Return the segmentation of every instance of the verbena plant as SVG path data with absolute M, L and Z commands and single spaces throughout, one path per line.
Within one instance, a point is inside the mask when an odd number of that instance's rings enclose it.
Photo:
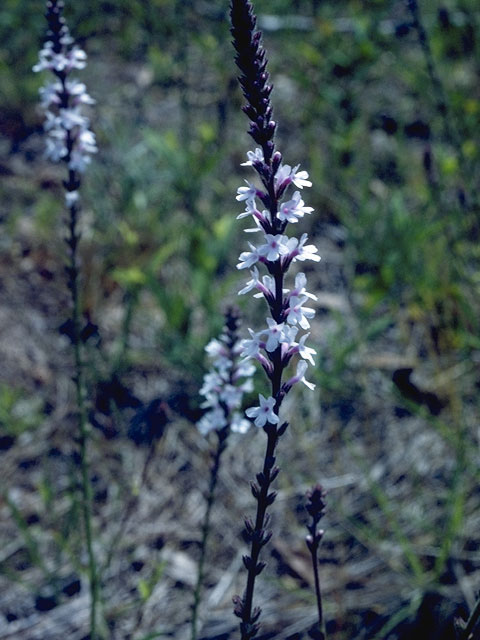
M 81 185 L 81 176 L 91 160 L 91 155 L 97 151 L 96 141 L 84 111 L 84 106 L 94 104 L 93 100 L 86 91 L 85 85 L 71 76 L 71 71 L 84 69 L 86 65 L 86 53 L 74 43 L 62 14 L 64 6 L 62 0 L 48 0 L 46 18 L 48 24 L 47 39 L 39 55 L 39 60 L 33 70 L 37 72 L 49 71 L 55 78 L 40 89 L 41 105 L 45 114 L 46 156 L 54 162 L 63 162 L 67 170 L 66 178 L 63 182 L 67 213 L 67 233 L 66 242 L 69 248 L 68 281 L 72 305 L 70 334 L 74 355 L 74 378 L 78 419 L 78 451 L 81 474 L 81 500 L 85 540 L 88 559 L 88 570 L 90 589 L 90 639 L 95 640 L 97 636 L 97 616 L 100 586 L 94 549 L 92 526 L 92 500 L 87 451 L 89 432 L 85 394 L 84 369 L 81 334 L 82 330 L 81 307 L 79 290 L 80 270 L 78 247 L 80 236 L 78 225 L 80 206 L 79 190 Z
M 239 319 L 237 310 L 229 309 L 226 313 L 224 330 L 220 337 L 209 342 L 205 350 L 212 361 L 212 369 L 204 376 L 204 383 L 200 391 L 205 400 L 202 406 L 207 410 L 197 425 L 200 432 L 206 437 L 213 432 L 216 437 L 216 444 L 211 451 L 212 462 L 208 490 L 206 498 L 206 509 L 203 522 L 197 578 L 192 609 L 191 636 L 192 640 L 197 640 L 199 609 L 203 584 L 205 559 L 210 528 L 210 519 L 222 456 L 225 449 L 230 432 L 246 433 L 250 426 L 250 422 L 246 420 L 241 412 L 243 394 L 254 390 L 251 378 L 256 367 L 239 359 L 242 347 L 239 337 Z
M 285 277 L 291 265 L 299 261 L 320 261 L 316 246 L 307 244 L 308 237 L 305 232 L 300 238 L 284 234 L 288 225 L 296 223 L 313 209 L 305 205 L 299 190 L 311 186 L 307 172 L 283 163 L 281 153 L 275 149 L 274 137 L 276 129 L 270 97 L 272 89 L 267 70 L 267 61 L 252 5 L 248 0 L 231 0 L 231 17 L 233 41 L 236 52 L 236 63 L 242 73 L 239 79 L 247 104 L 243 108 L 251 123 L 249 133 L 258 147 L 248 153 L 244 165 L 250 167 L 257 173 L 258 183 L 248 182 L 237 190 L 237 201 L 245 203 L 246 210 L 237 217 L 252 217 L 255 225 L 249 232 L 256 232 L 262 237 L 259 245 L 249 244 L 249 251 L 242 252 L 237 268 L 250 270 L 251 278 L 239 294 L 253 291 L 266 302 L 269 314 L 266 320 L 267 327 L 259 331 L 249 330 L 250 338 L 243 342 L 243 356 L 260 362 L 271 385 L 271 391 L 268 398 L 259 393 L 259 406 L 248 409 L 246 413 L 268 436 L 263 468 L 252 485 L 252 493 L 257 502 L 256 517 L 245 519 L 245 535 L 250 543 L 250 553 L 242 558 L 247 571 L 247 583 L 243 595 L 234 597 L 234 614 L 241 619 L 240 628 L 242 640 L 249 640 L 257 635 L 261 610 L 254 606 L 254 591 L 256 578 L 266 566 L 259 555 L 273 533 L 268 530 L 269 516 L 267 509 L 274 502 L 276 494 L 270 487 L 280 471 L 275 462 L 275 448 L 289 423 L 280 421 L 280 408 L 285 397 L 296 383 L 301 381 L 312 390 L 315 386 L 304 378 L 309 363 L 314 364 L 314 350 L 305 343 L 310 333 L 305 333 L 296 340 L 300 330 L 307 330 L 315 310 L 304 305 L 315 295 L 307 292 L 305 272 L 297 273 L 292 290 L 285 288 Z M 294 375 L 284 380 L 284 375 L 292 360 L 297 355 L 301 356 Z M 257 265 L 263 266 L 268 272 L 261 277 Z M 287 191 L 292 185 L 297 189 L 287 198 Z

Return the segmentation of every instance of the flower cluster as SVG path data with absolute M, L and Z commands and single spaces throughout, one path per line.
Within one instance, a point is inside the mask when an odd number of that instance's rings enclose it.
M 82 112 L 84 105 L 90 105 L 95 102 L 86 91 L 85 84 L 68 76 L 72 70 L 86 68 L 86 53 L 74 43 L 62 14 L 64 3 L 60 0 L 48 0 L 47 5 L 46 17 L 48 24 L 47 40 L 39 54 L 39 62 L 32 68 L 36 72 L 47 70 L 53 74 L 55 79 L 40 89 L 41 105 L 45 113 L 45 121 L 44 128 L 47 135 L 46 154 L 54 163 L 62 160 L 66 162 L 70 171 L 82 173 L 90 162 L 90 155 L 97 151 L 95 136 L 91 130 L 89 120 Z M 66 186 L 66 194 L 67 206 L 74 204 L 78 197 L 79 179 L 71 177 Z
M 294 223 L 314 210 L 306 206 L 299 190 L 311 186 L 307 172 L 282 164 L 280 152 L 274 152 L 271 164 L 265 163 L 262 148 L 247 152 L 247 160 L 243 165 L 252 167 L 257 171 L 263 188 L 258 188 L 248 182 L 237 190 L 237 201 L 244 202 L 246 209 L 237 218 L 252 216 L 256 227 L 246 232 L 259 232 L 263 238 L 257 246 L 249 242 L 249 251 L 241 252 L 237 266 L 240 270 L 249 269 L 251 278 L 238 294 L 244 294 L 254 290 L 255 297 L 263 297 L 267 303 L 271 316 L 266 319 L 267 327 L 257 332 L 249 329 L 250 337 L 242 342 L 242 356 L 258 360 L 272 383 L 274 392 L 267 399 L 260 395 L 258 407 L 247 410 L 247 415 L 255 420 L 256 425 L 262 427 L 266 424 L 275 424 L 279 423 L 278 410 L 283 398 L 295 383 L 300 381 L 313 390 L 314 385 L 304 378 L 309 363 L 313 365 L 315 350 L 306 345 L 309 332 L 298 337 L 299 330 L 308 330 L 315 311 L 307 305 L 308 300 L 315 300 L 316 296 L 306 290 L 306 276 L 303 271 L 296 274 L 293 289 L 283 288 L 284 277 L 291 264 L 308 260 L 320 261 L 316 246 L 307 243 L 309 237 L 304 232 L 300 238 L 287 236 L 284 231 L 289 223 Z M 295 375 L 285 382 L 281 383 L 281 374 L 296 353 L 300 356 Z M 267 273 L 261 277 L 257 267 L 258 263 L 263 264 Z M 286 195 L 290 185 L 297 187 L 291 196 Z
M 206 398 L 202 405 L 207 411 L 198 423 L 198 428 L 204 436 L 212 430 L 220 430 L 229 426 L 232 432 L 246 433 L 250 425 L 249 421 L 244 418 L 240 410 L 244 393 L 252 391 L 253 387 L 251 377 L 256 367 L 239 359 L 242 348 L 238 335 L 238 316 L 232 309 L 226 312 L 226 322 L 224 330 L 220 337 L 209 342 L 205 349 L 212 362 L 212 370 L 204 376 L 203 386 L 199 392 Z

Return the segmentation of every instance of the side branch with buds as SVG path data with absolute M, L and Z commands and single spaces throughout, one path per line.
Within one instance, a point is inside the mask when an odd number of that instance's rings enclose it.
M 211 340 L 205 349 L 212 362 L 211 371 L 204 376 L 204 382 L 200 392 L 206 398 L 202 406 L 206 411 L 197 426 L 202 435 L 207 436 L 214 431 L 217 441 L 211 452 L 212 463 L 208 491 L 206 499 L 206 510 L 202 530 L 197 578 L 192 609 L 191 630 L 191 640 L 197 640 L 198 614 L 204 575 L 204 568 L 207 545 L 210 529 L 210 517 L 214 499 L 222 455 L 227 445 L 227 438 L 231 432 L 246 433 L 250 426 L 250 422 L 244 418 L 240 411 L 244 394 L 253 390 L 251 377 L 255 370 L 254 366 L 239 359 L 242 348 L 238 335 L 239 319 L 237 311 L 230 308 L 226 313 L 224 330 L 219 339 Z

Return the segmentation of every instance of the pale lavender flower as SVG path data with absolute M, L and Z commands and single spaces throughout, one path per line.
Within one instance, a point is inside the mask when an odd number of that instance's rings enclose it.
M 48 38 L 39 53 L 39 61 L 33 68 L 34 72 L 50 71 L 55 77 L 54 82 L 49 82 L 39 90 L 41 106 L 45 114 L 46 150 L 47 157 L 54 162 L 62 160 L 67 163 L 69 169 L 74 172 L 83 173 L 91 160 L 90 156 L 97 152 L 95 136 L 90 129 L 89 119 L 82 111 L 83 105 L 91 105 L 95 102 L 87 92 L 85 84 L 68 76 L 73 69 L 85 69 L 87 54 L 74 43 L 62 15 L 63 2 L 51 0 L 47 4 L 47 20 L 49 25 Z M 66 186 L 67 191 L 75 191 L 78 178 L 74 177 Z
M 257 191 L 254 185 L 245 180 L 247 187 L 242 186 L 237 189 L 237 193 L 236 200 L 239 201 L 251 201 L 255 198 Z
M 311 207 L 307 207 L 302 199 L 299 190 L 293 193 L 292 199 L 281 204 L 277 215 L 280 220 L 295 223 L 306 213 L 308 214 L 315 210 Z
M 316 312 L 312 309 L 307 307 L 303 307 L 303 304 L 307 301 L 307 297 L 305 296 L 301 298 L 297 296 L 291 296 L 289 299 L 289 306 L 285 313 L 287 314 L 286 319 L 288 323 L 294 325 L 298 323 L 302 329 L 307 329 L 311 326 L 307 319 L 312 319 Z
M 266 423 L 273 424 L 278 424 L 279 420 L 278 416 L 274 411 L 275 403 L 275 399 L 272 397 L 265 398 L 262 394 L 259 394 L 259 407 L 252 407 L 246 410 L 246 415 L 254 420 L 256 426 L 261 427 L 265 426 Z
M 269 234 L 265 234 L 265 243 L 258 248 L 259 255 L 265 258 L 269 262 L 277 261 L 280 256 L 288 254 L 289 252 L 287 244 L 288 240 L 286 236 L 279 234 L 275 235 Z
M 235 431 L 245 432 L 245 424 L 237 414 L 241 407 L 244 394 L 251 391 L 253 387 L 251 379 L 255 369 L 251 364 L 239 360 L 239 356 L 242 350 L 241 342 L 238 337 L 238 316 L 233 310 L 229 310 L 226 315 L 225 329 L 219 338 L 211 340 L 204 349 L 213 363 L 211 371 L 205 374 L 200 393 L 205 399 L 201 406 L 208 410 L 197 425 L 201 433 L 205 435 L 214 430 L 220 431 L 228 426 Z

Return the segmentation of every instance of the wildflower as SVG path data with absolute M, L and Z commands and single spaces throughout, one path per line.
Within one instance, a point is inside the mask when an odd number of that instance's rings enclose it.
M 279 235 L 265 234 L 264 238 L 266 242 L 258 248 L 259 255 L 265 257 L 268 262 L 274 262 L 282 255 L 286 255 L 288 251 L 287 243 L 288 239 L 286 236 L 278 234 Z
M 306 284 L 306 277 L 303 272 L 299 272 L 295 278 L 295 289 L 291 292 L 291 296 L 305 296 L 313 300 L 317 300 L 317 296 L 311 293 L 307 292 L 305 288 Z
M 308 259 L 319 262 L 321 258 L 316 254 L 318 250 L 314 245 L 310 245 L 304 246 L 309 236 L 305 233 L 303 233 L 299 241 L 295 236 L 288 241 L 289 257 L 288 255 L 289 260 L 293 261 L 299 260 L 303 261 Z
M 232 430 L 245 432 L 245 424 L 237 414 L 241 406 L 244 393 L 251 391 L 253 387 L 250 377 L 254 374 L 254 367 L 239 360 L 239 356 L 242 350 L 241 342 L 238 337 L 238 316 L 233 310 L 229 310 L 226 315 L 225 329 L 219 338 L 211 340 L 206 347 L 205 350 L 212 361 L 212 370 L 205 375 L 200 393 L 205 399 L 201 406 L 208 410 L 197 424 L 201 434 L 206 435 L 213 430 L 220 430 L 230 426 Z
M 269 352 L 273 352 L 279 345 L 283 337 L 283 331 L 284 323 L 278 324 L 271 318 L 267 318 L 268 330 L 265 332 L 268 336 L 265 348 Z
M 241 343 L 238 337 L 238 315 L 235 310 L 229 309 L 226 314 L 224 329 L 220 337 L 209 342 L 205 349 L 212 362 L 212 370 L 204 376 L 204 382 L 200 393 L 206 398 L 202 406 L 208 410 L 196 425 L 202 435 L 206 436 L 213 431 L 217 439 L 217 445 L 212 450 L 212 465 L 210 471 L 209 488 L 206 497 L 206 510 L 202 528 L 202 535 L 191 621 L 191 639 L 196 640 L 197 636 L 198 615 L 204 574 L 204 565 L 210 526 L 210 517 L 222 454 L 226 447 L 229 432 L 246 433 L 251 425 L 240 411 L 244 393 L 252 390 L 253 386 L 250 378 L 254 372 L 254 367 L 238 359 L 242 349 Z
M 260 260 L 261 256 L 258 248 L 253 245 L 249 242 L 249 246 L 251 250 L 250 252 L 242 252 L 239 257 L 240 262 L 237 264 L 237 268 L 240 269 L 249 268 L 255 264 L 256 262 Z
M 257 634 L 260 610 L 252 607 L 255 578 L 262 570 L 265 564 L 258 560 L 261 549 L 268 539 L 264 530 L 267 507 L 274 501 L 275 493 L 269 493 L 269 486 L 279 472 L 271 468 L 271 460 L 278 440 L 287 427 L 286 423 L 281 424 L 279 414 L 283 399 L 295 383 L 301 382 L 312 390 L 315 385 L 304 378 L 309 364 L 313 364 L 315 350 L 305 344 L 309 333 L 297 338 L 300 330 L 308 329 L 315 310 L 304 306 L 308 299 L 314 300 L 315 296 L 307 291 L 305 272 L 297 274 L 293 291 L 285 287 L 285 279 L 292 263 L 305 260 L 320 261 L 314 244 L 307 245 L 308 236 L 305 232 L 300 238 L 286 234 L 288 223 L 295 223 L 306 214 L 310 214 L 314 209 L 306 205 L 299 190 L 312 185 L 307 171 L 283 163 L 281 153 L 275 149 L 274 135 L 276 128 L 270 97 L 272 89 L 269 79 L 266 56 L 261 39 L 261 33 L 256 30 L 256 19 L 250 0 L 231 0 L 231 14 L 233 42 L 236 52 L 235 61 L 241 72 L 239 80 L 247 103 L 243 108 L 250 121 L 249 134 L 258 146 L 247 152 L 247 161 L 241 164 L 254 170 L 266 191 L 259 191 L 250 181 L 237 189 L 236 201 L 246 201 L 246 211 L 240 214 L 239 219 L 252 214 L 261 237 L 257 246 L 249 242 L 249 251 L 241 252 L 237 269 L 250 269 L 251 278 L 238 294 L 244 294 L 256 289 L 255 297 L 265 297 L 270 314 L 266 319 L 266 328 L 256 331 L 249 328 L 250 338 L 242 341 L 242 357 L 256 360 L 262 365 L 271 385 L 271 394 L 267 397 L 259 394 L 259 406 L 248 408 L 245 414 L 267 433 L 268 441 L 263 471 L 257 477 L 259 485 L 253 485 L 252 490 L 257 502 L 257 515 L 252 524 L 246 527 L 246 535 L 251 543 L 251 555 L 243 557 L 249 576 L 244 597 L 234 596 L 234 612 L 241 620 L 241 640 L 251 640 Z M 296 373 L 283 383 L 282 378 L 292 359 L 299 355 Z M 255 203 L 257 197 L 265 208 L 260 214 Z M 291 196 L 287 194 L 292 185 L 297 188 Z M 260 275 L 260 266 L 266 270 L 265 276 Z
M 49 25 L 48 38 L 39 54 L 39 61 L 33 68 L 33 72 L 49 71 L 55 76 L 55 80 L 48 83 L 39 90 L 41 106 L 45 114 L 46 150 L 47 157 L 54 162 L 65 161 L 71 171 L 83 173 L 90 162 L 90 156 L 97 152 L 95 136 L 89 127 L 89 120 L 81 110 L 84 105 L 91 105 L 95 102 L 87 92 L 85 84 L 68 76 L 73 69 L 85 69 L 87 54 L 74 43 L 62 14 L 63 4 L 60 0 L 48 0 L 46 17 Z M 67 190 L 74 190 L 67 185 Z
M 300 191 L 295 191 L 291 200 L 285 202 L 280 205 L 280 209 L 277 215 L 280 220 L 295 223 L 306 213 L 308 214 L 313 211 L 313 207 L 306 207 L 304 202 L 300 195 Z
M 316 385 L 310 382 L 305 379 L 305 375 L 308 365 L 304 360 L 300 360 L 297 365 L 296 374 L 285 383 L 284 382 L 283 389 L 286 394 L 292 387 L 295 383 L 301 382 L 307 386 L 310 390 L 314 390 Z
M 289 324 L 299 324 L 302 329 L 307 329 L 311 326 L 307 318 L 313 318 L 315 314 L 314 310 L 307 307 L 303 307 L 303 304 L 307 301 L 307 297 L 305 296 L 301 298 L 297 296 L 291 296 L 289 299 L 289 306 L 286 310 L 286 319 Z
M 89 437 L 88 416 L 85 397 L 84 368 L 81 335 L 81 309 L 79 297 L 79 264 L 77 252 L 80 236 L 78 229 L 80 175 L 89 163 L 91 154 L 97 151 L 95 137 L 89 127 L 89 121 L 81 109 L 85 106 L 93 104 L 93 100 L 86 91 L 86 85 L 68 76 L 73 69 L 84 69 L 86 65 L 86 53 L 74 43 L 62 14 L 63 10 L 63 0 L 48 0 L 46 4 L 46 17 L 48 25 L 47 39 L 39 54 L 39 61 L 33 68 L 34 72 L 49 71 L 55 78 L 39 90 L 41 107 L 45 115 L 46 156 L 54 162 L 64 162 L 68 170 L 67 178 L 63 183 L 65 191 L 65 203 L 68 209 L 68 235 L 66 239 L 69 250 L 69 262 L 68 269 L 72 308 L 72 342 L 74 349 L 75 373 L 74 378 L 76 389 L 78 423 L 79 463 L 81 470 L 79 485 L 82 496 L 82 514 L 85 537 L 90 593 L 90 627 L 89 638 L 97 640 L 97 604 L 101 600 L 100 593 L 101 586 L 97 572 L 97 563 L 92 536 L 92 511 L 90 477 L 87 450 Z
M 246 415 L 251 418 L 254 418 L 255 425 L 262 428 L 267 422 L 271 424 L 277 424 L 279 421 L 279 417 L 274 411 L 275 403 L 275 399 L 272 397 L 265 398 L 262 394 L 259 394 L 259 406 L 250 408 L 246 410 Z
M 257 193 L 255 186 L 251 184 L 247 181 L 245 181 L 248 186 L 246 187 L 241 186 L 237 189 L 237 193 L 236 200 L 239 201 L 245 201 L 249 202 L 253 201 Z
M 248 160 L 240 165 L 242 166 L 253 166 L 257 163 L 263 163 L 264 161 L 263 152 L 261 148 L 257 148 L 253 151 L 248 151 L 247 156 Z

